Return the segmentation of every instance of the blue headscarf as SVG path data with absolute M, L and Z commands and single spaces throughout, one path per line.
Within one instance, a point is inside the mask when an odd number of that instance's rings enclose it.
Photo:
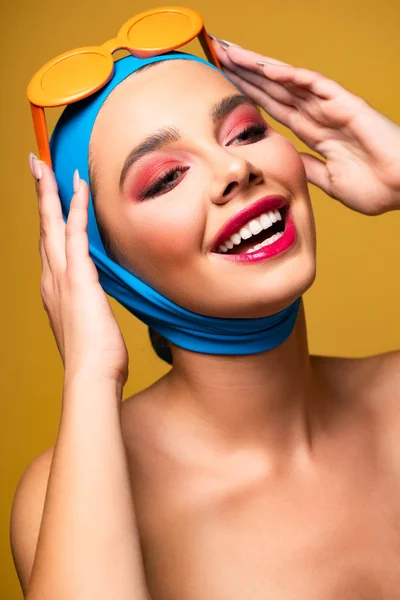
M 101 285 L 106 292 L 154 330 L 178 346 L 197 352 L 224 355 L 242 355 L 262 352 L 278 346 L 288 338 L 294 327 L 300 304 L 300 298 L 283 310 L 268 317 L 243 319 L 210 317 L 192 312 L 174 303 L 112 260 L 107 254 L 100 237 L 92 202 L 90 196 L 88 231 L 90 254 L 97 268 Z M 97 115 L 105 100 L 115 87 L 136 70 L 150 63 L 165 60 L 182 59 L 200 62 L 218 70 L 214 65 L 193 55 L 176 52 L 172 52 L 143 60 L 129 55 L 115 62 L 115 72 L 110 82 L 97 93 L 66 107 L 53 132 L 50 143 L 54 171 L 57 180 L 64 218 L 68 216 L 70 202 L 73 194 L 72 180 L 75 169 L 79 170 L 81 178 L 89 182 L 89 169 L 88 156 L 90 137 Z

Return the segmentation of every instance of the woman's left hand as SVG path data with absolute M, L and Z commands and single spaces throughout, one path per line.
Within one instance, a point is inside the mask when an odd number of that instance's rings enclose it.
M 224 72 L 236 82 L 243 91 L 276 120 L 286 126 L 301 140 L 324 158 L 325 162 L 308 153 L 300 153 L 306 172 L 308 181 L 316 185 L 329 195 L 355 211 L 368 215 L 376 215 L 400 208 L 400 126 L 376 110 L 361 98 L 353 94 L 334 81 L 317 72 L 293 66 L 233 45 L 223 48 L 216 39 L 213 43 Z

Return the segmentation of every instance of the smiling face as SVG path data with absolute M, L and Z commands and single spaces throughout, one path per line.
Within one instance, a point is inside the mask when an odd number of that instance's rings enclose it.
M 221 73 L 201 63 L 185 60 L 169 60 L 131 76 L 115 88 L 101 109 L 94 125 L 90 146 L 90 160 L 96 183 L 95 203 L 97 219 L 112 241 L 114 260 L 177 304 L 192 311 L 208 316 L 245 318 L 268 316 L 288 306 L 310 286 L 315 276 L 315 233 L 305 171 L 299 154 L 291 143 L 272 129 L 252 102 L 247 98 Z

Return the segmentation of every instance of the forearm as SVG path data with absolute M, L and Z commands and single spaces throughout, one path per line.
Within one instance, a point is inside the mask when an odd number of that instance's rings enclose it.
M 65 385 L 59 433 L 55 446 L 37 549 L 29 587 L 28 600 L 109 600 L 114 597 L 120 600 L 144 600 L 149 598 L 145 583 L 130 485 L 128 468 L 120 424 L 120 391 L 116 384 L 80 378 Z

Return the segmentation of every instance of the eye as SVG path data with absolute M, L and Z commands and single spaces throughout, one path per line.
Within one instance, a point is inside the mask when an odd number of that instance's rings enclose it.
M 239 142 L 248 142 L 253 143 L 258 141 L 264 138 L 267 130 L 267 125 L 265 124 L 258 123 L 245 128 L 228 143 L 230 146 L 235 140 L 239 140 Z
M 180 174 L 186 172 L 190 167 L 177 166 L 169 169 L 162 174 L 152 185 L 145 190 L 139 194 L 139 198 L 143 200 L 160 195 L 169 191 L 174 188 L 181 179 Z

